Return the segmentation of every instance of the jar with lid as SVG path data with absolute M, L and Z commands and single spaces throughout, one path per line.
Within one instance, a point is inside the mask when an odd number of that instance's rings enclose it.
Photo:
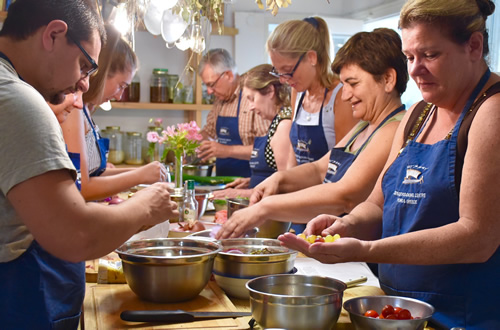
M 165 145 L 163 143 L 153 142 L 149 142 L 147 139 L 147 132 L 157 132 L 158 135 L 161 136 L 163 129 L 162 127 L 152 126 L 148 126 L 148 130 L 146 133 L 146 137 L 143 144 L 143 158 L 146 163 L 149 163 L 153 161 L 161 161 L 165 149 Z M 151 155 L 150 149 L 153 145 L 153 152 Z
M 143 143 L 142 138 L 142 133 L 138 132 L 127 132 L 127 145 L 125 157 L 125 163 L 131 165 L 142 165 L 144 161 L 142 157 L 142 147 Z
M 109 148 L 108 161 L 113 164 L 121 164 L 125 158 L 125 154 L 123 148 L 123 134 L 120 130 L 120 126 L 107 126 L 105 131 L 101 134 L 109 139 Z
M 150 102 L 155 103 L 167 103 L 169 99 L 168 90 L 168 69 L 161 69 L 155 68 L 152 75 L 151 79 L 150 88 Z
M 140 78 L 138 74 L 136 73 L 133 78 L 131 83 L 130 86 L 128 86 L 124 92 L 124 94 L 127 93 L 128 95 L 128 101 L 131 102 L 139 102 L 140 100 Z
M 173 74 L 169 74 L 168 77 L 168 103 L 173 103 L 174 101 L 175 90 L 179 81 L 179 75 Z

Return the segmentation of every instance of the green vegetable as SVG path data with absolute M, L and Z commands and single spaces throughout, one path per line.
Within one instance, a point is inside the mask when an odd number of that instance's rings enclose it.
M 218 205 L 222 206 L 227 205 L 227 201 L 223 199 L 215 199 L 213 202 L 214 205 Z
M 203 184 L 214 185 L 221 184 L 225 184 L 229 183 L 233 181 L 239 177 L 231 176 L 219 176 L 207 177 L 188 175 L 184 174 L 183 177 L 184 180 L 193 180 L 198 183 Z

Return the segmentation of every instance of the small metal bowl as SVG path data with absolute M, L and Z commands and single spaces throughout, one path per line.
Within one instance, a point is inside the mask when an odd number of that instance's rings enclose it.
M 291 226 L 291 222 L 284 222 L 272 220 L 268 220 L 259 226 L 259 232 L 256 237 L 263 238 L 276 238 L 283 233 L 288 232 Z M 229 219 L 234 212 L 240 209 L 248 207 L 249 203 L 249 199 L 241 198 L 228 198 L 227 201 L 227 218 Z
M 343 293 L 347 287 L 344 282 L 329 277 L 282 274 L 258 277 L 247 282 L 246 286 L 249 291 L 252 316 L 259 324 L 263 328 L 302 329 L 332 329 L 337 322 L 342 308 Z
M 408 330 L 419 330 L 424 329 L 428 321 L 431 317 L 435 310 L 433 306 L 425 302 L 411 298 L 395 296 L 366 296 L 349 299 L 345 302 L 343 307 L 349 314 L 352 323 L 357 330 L 366 329 L 383 330 L 387 329 Z M 413 317 L 419 317 L 409 320 L 398 320 L 373 318 L 364 316 L 364 313 L 369 310 L 376 310 L 379 314 L 385 305 L 391 305 L 394 307 L 400 307 L 409 310 Z
M 208 282 L 212 272 L 215 255 L 222 250 L 221 246 L 216 242 L 205 241 L 186 238 L 165 238 L 163 239 L 151 239 L 127 242 L 120 247 L 116 251 L 122 260 L 123 269 L 126 280 L 133 292 L 142 299 L 153 302 L 166 303 L 180 302 L 192 299 L 199 295 Z

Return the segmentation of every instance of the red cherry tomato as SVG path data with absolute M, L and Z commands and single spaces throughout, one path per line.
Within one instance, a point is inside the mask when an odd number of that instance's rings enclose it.
M 323 237 L 319 236 L 317 236 L 315 240 L 315 242 L 324 242 L 325 241 Z
M 383 316 L 387 318 L 388 315 L 393 314 L 394 314 L 395 310 L 393 306 L 391 305 L 385 305 L 382 310 L 381 313 Z
M 390 314 L 386 316 L 385 319 L 398 319 L 396 314 Z
M 394 314 L 399 314 L 399 312 L 403 309 L 400 307 L 394 307 Z
M 376 318 L 380 315 L 375 311 L 373 310 L 369 310 L 365 312 L 364 316 L 369 317 Z
M 397 315 L 397 318 L 401 320 L 407 320 L 412 318 L 410 311 L 406 309 L 402 309 Z

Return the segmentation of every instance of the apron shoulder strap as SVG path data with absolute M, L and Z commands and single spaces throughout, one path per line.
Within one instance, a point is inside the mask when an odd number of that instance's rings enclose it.
M 500 81 L 493 85 L 485 92 L 480 96 L 472 106 L 470 110 L 466 113 L 464 118 L 459 129 L 457 140 L 457 148 L 456 171 L 456 179 L 457 187 L 461 186 L 460 185 L 460 181 L 464 159 L 468 144 L 468 134 L 473 120 L 477 112 L 480 107 L 487 99 L 495 94 L 500 93 Z
M 419 120 L 420 117 L 424 111 L 424 110 L 428 104 L 428 103 L 424 101 L 420 101 L 415 107 L 415 108 L 410 115 L 404 129 L 404 142 L 405 140 L 403 147 L 408 143 L 408 140 L 414 138 L 409 136 L 413 132 L 417 132 L 420 128 L 423 122 L 423 119 Z

